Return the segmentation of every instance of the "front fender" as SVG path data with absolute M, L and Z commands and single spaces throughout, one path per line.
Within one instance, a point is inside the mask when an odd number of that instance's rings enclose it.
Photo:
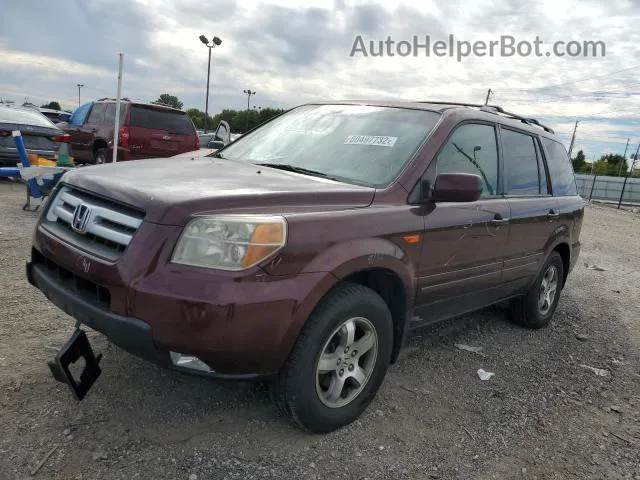
M 389 240 L 381 238 L 370 238 L 341 242 L 332 246 L 316 256 L 305 267 L 301 273 L 315 273 L 322 272 L 326 273 L 311 294 L 307 296 L 293 314 L 289 328 L 283 338 L 281 351 L 286 353 L 283 362 L 289 354 L 306 321 L 323 297 L 342 280 L 358 272 L 375 269 L 382 269 L 387 270 L 396 275 L 401 281 L 404 287 L 406 296 L 405 312 L 410 312 L 414 301 L 416 289 L 416 276 L 414 258 L 419 258 L 420 245 L 408 245 L 408 249 L 413 249 L 417 251 L 406 252 Z M 401 338 L 405 332 L 400 332 Z
M 374 269 L 388 269 L 400 278 L 404 286 L 407 297 L 413 301 L 416 289 L 416 274 L 415 259 L 419 258 L 420 251 L 419 246 L 407 245 L 414 248 L 415 252 L 406 252 L 393 242 L 384 238 L 368 238 L 351 240 L 334 245 L 318 255 L 304 267 L 303 272 L 331 272 L 339 279 L 343 279 L 357 272 Z

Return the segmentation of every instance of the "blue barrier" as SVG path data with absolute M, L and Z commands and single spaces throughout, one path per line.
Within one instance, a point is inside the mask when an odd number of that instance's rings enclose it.
M 27 153 L 21 133 L 19 130 L 14 130 L 12 134 L 22 165 L 26 168 L 30 167 Z M 35 178 L 33 178 L 27 181 L 29 195 L 35 199 L 42 198 L 42 194 Z

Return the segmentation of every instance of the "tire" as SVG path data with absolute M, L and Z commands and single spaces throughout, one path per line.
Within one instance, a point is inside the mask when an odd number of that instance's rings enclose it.
M 317 433 L 327 433 L 353 422 L 367 407 L 377 392 L 384 378 L 390 361 L 393 344 L 393 326 L 391 314 L 384 300 L 371 289 L 352 283 L 343 283 L 335 288 L 322 300 L 307 320 L 287 361 L 280 372 L 274 388 L 275 400 L 282 413 L 291 419 L 295 425 L 307 431 Z M 364 351 L 358 352 L 357 347 Z
M 535 281 L 527 293 L 522 297 L 514 299 L 510 303 L 510 319 L 515 323 L 528 328 L 537 329 L 547 326 L 554 315 L 561 292 L 564 275 L 564 267 L 562 259 L 558 252 L 553 251 L 548 258 Z M 555 283 L 552 299 L 550 293 Z M 544 302 L 542 299 L 543 295 L 545 298 Z
M 103 164 L 107 162 L 108 150 L 105 148 L 98 148 L 94 153 L 94 163 L 97 165 Z

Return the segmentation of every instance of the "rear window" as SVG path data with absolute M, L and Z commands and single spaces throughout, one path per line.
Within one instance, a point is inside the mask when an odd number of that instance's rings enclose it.
M 0 122 L 12 124 L 18 124 L 36 126 L 52 128 L 56 128 L 54 124 L 47 118 L 39 112 L 34 110 L 14 107 L 0 107 Z
M 195 130 L 191 121 L 186 114 L 179 112 L 166 111 L 136 106 L 132 106 L 130 116 L 130 126 L 159 130 L 163 130 L 169 133 L 189 135 L 195 135 Z
M 542 138 L 542 142 L 545 149 L 550 178 L 554 196 L 568 196 L 577 195 L 577 189 L 573 169 L 567 153 L 563 145 L 556 141 L 545 138 Z

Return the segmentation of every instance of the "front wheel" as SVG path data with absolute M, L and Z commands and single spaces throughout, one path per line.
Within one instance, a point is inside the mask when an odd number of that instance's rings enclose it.
M 384 300 L 372 290 L 361 285 L 346 283 L 335 288 L 321 301 L 307 321 L 288 360 L 280 373 L 275 389 L 276 399 L 282 411 L 298 426 L 311 432 L 326 433 L 351 423 L 366 409 L 381 385 L 390 361 L 393 342 L 393 327 L 391 314 Z
M 513 322 L 526 327 L 535 329 L 544 327 L 549 323 L 554 314 L 560 295 L 564 274 L 564 266 L 561 256 L 554 250 L 546 261 L 535 282 L 525 296 L 512 300 L 510 304 L 510 317 Z

